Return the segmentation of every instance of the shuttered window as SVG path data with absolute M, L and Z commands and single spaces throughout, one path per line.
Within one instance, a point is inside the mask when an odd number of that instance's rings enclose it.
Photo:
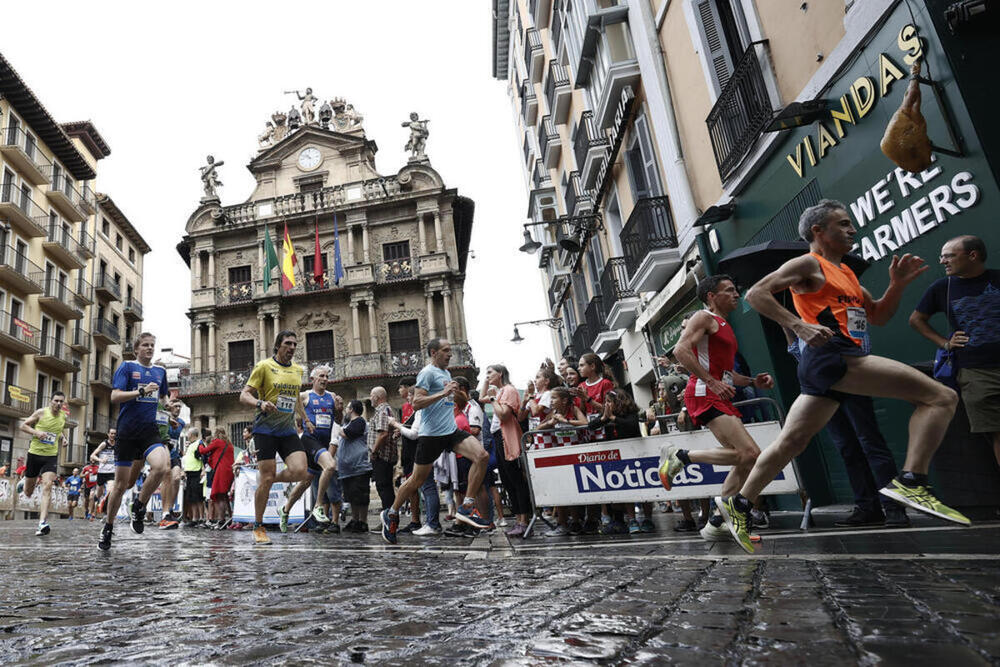
M 699 0 L 695 6 L 701 39 L 708 59 L 711 79 L 717 95 L 724 89 L 748 42 L 745 29 L 740 29 L 743 23 L 742 14 L 738 14 L 738 9 L 733 7 L 732 0 Z

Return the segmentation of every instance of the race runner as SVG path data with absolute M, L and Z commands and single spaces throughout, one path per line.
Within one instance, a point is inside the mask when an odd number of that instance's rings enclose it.
M 65 427 L 66 415 L 62 409 L 65 402 L 65 394 L 61 391 L 55 391 L 49 406 L 37 410 L 25 420 L 19 430 L 31 436 L 26 464 L 23 493 L 29 499 L 33 494 L 40 475 L 42 481 L 38 528 L 35 534 L 40 537 L 49 534 L 50 526 L 47 519 L 51 498 L 51 489 L 56 478 L 59 444 L 66 440 L 62 433 Z
M 93 463 L 88 463 L 83 469 L 82 473 L 85 517 L 92 522 L 94 517 L 93 512 L 93 508 L 96 498 L 96 494 L 98 474 L 98 466 Z
M 474 502 L 485 474 L 488 455 L 478 439 L 469 433 L 458 429 L 455 422 L 453 392 L 459 387 L 447 370 L 451 357 L 450 341 L 442 338 L 433 338 L 426 344 L 430 362 L 418 373 L 413 402 L 414 410 L 425 410 L 422 416 L 413 473 L 397 490 L 393 504 L 381 512 L 382 536 L 387 543 L 396 544 L 400 507 L 411 494 L 421 487 L 431 471 L 433 463 L 443 451 L 452 451 L 468 458 L 472 463 L 469 473 L 467 497 L 456 513 L 457 519 L 476 528 L 486 528 L 490 525 L 475 508 Z
M 308 480 L 306 456 L 296 430 L 296 421 L 300 423 L 304 415 L 300 393 L 303 369 L 292 361 L 297 345 L 297 335 L 292 330 L 282 330 L 277 334 L 273 348 L 273 356 L 256 364 L 240 396 L 241 404 L 256 407 L 253 431 L 253 437 L 258 459 L 258 485 L 255 495 L 255 521 L 253 535 L 255 544 L 265 545 L 272 544 L 263 525 L 263 518 L 272 485 L 276 482 L 296 482 Z M 281 473 L 276 473 L 275 455 L 280 455 L 286 467 Z
M 160 490 L 162 502 L 162 516 L 158 526 L 162 530 L 175 529 L 179 527 L 179 516 L 173 512 L 173 507 L 178 494 L 181 480 L 184 476 L 181 463 L 183 455 L 182 434 L 186 423 L 179 416 L 182 406 L 181 400 L 174 399 L 169 402 L 166 414 L 158 412 L 157 418 L 161 436 L 165 440 L 164 444 L 169 447 L 170 459 L 170 471 L 161 484 Z M 162 423 L 165 418 L 166 424 Z
M 714 498 L 732 535 L 747 553 L 754 552 L 747 530 L 750 511 L 763 488 L 800 452 L 836 412 L 845 393 L 905 400 L 915 405 L 909 424 L 909 443 L 902 472 L 879 492 L 891 499 L 937 517 L 967 526 L 970 519 L 936 499 L 928 483 L 928 466 L 943 437 L 957 405 L 956 392 L 901 362 L 869 354 L 868 322 L 882 326 L 894 316 L 905 287 L 928 268 L 921 258 L 909 255 L 893 256 L 889 269 L 890 282 L 882 298 L 876 301 L 859 283 L 853 271 L 840 261 L 853 247 L 856 230 L 843 203 L 825 199 L 804 211 L 799 220 L 799 234 L 810 243 L 810 253 L 789 261 L 754 285 L 746 296 L 754 309 L 795 333 L 806 344 L 797 372 L 802 391 L 791 407 L 779 438 L 761 454 L 739 493 Z M 786 309 L 772 295 L 790 288 L 798 317 Z
M 333 418 L 336 395 L 326 391 L 331 368 L 324 364 L 313 369 L 310 375 L 313 385 L 312 390 L 299 393 L 304 406 L 303 432 L 300 441 L 306 455 L 309 478 L 299 482 L 292 490 L 279 512 L 279 530 L 287 533 L 289 512 L 312 483 L 312 477 L 319 476 L 318 489 L 321 496 L 337 473 L 334 456 L 336 451 L 336 442 L 331 446 L 331 438 L 334 426 Z M 331 518 L 326 515 L 319 497 L 316 497 L 311 515 L 320 525 L 331 524 Z M 339 532 L 339 523 L 337 527 L 333 532 Z
M 685 404 L 688 414 L 696 426 L 706 426 L 723 447 L 700 450 L 684 450 L 675 445 L 664 446 L 659 471 L 661 483 L 669 491 L 673 479 L 684 467 L 693 463 L 732 466 L 722 486 L 722 495 L 732 495 L 738 491 L 760 454 L 760 449 L 745 428 L 739 411 L 732 403 L 735 387 L 752 385 L 760 390 L 774 387 L 773 377 L 766 373 L 759 373 L 753 378 L 734 372 L 738 343 L 726 317 L 739 306 L 739 293 L 732 278 L 726 275 L 715 275 L 700 281 L 697 293 L 705 308 L 687 319 L 681 336 L 674 349 L 675 358 L 691 373 L 685 392 Z M 699 533 L 708 541 L 721 541 L 730 538 L 720 516 L 712 516 Z
M 66 479 L 64 484 L 67 494 L 68 520 L 73 520 L 73 513 L 79 501 L 81 489 L 83 484 L 83 480 L 80 476 L 80 468 L 73 468 L 71 476 Z
M 108 493 L 108 483 L 114 480 L 115 466 L 115 446 L 117 439 L 117 430 L 113 427 L 108 430 L 108 438 L 101 442 L 89 458 L 90 462 L 98 465 L 98 474 L 96 482 L 96 493 L 93 494 L 91 515 L 94 516 L 103 513 Z
M 157 422 L 157 412 L 163 399 L 168 395 L 166 369 L 152 364 L 156 338 L 151 333 L 141 332 L 132 345 L 136 355 L 136 361 L 124 361 L 116 370 L 112 384 L 111 404 L 120 404 L 117 426 L 118 433 L 115 448 L 116 469 L 113 486 L 105 504 L 106 515 L 99 544 L 101 550 L 110 550 L 115 518 L 125 491 L 134 485 L 145 463 L 149 465 L 148 475 L 138 495 L 133 499 L 130 510 L 130 527 L 135 534 L 143 534 L 146 503 L 158 488 L 163 477 L 169 473 L 169 453 L 163 444 Z

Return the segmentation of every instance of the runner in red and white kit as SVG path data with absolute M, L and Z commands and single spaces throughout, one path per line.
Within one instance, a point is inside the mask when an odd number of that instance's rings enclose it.
M 774 387 L 773 378 L 765 372 L 752 378 L 734 372 L 734 365 L 738 342 L 726 318 L 739 304 L 739 294 L 732 279 L 725 275 L 715 275 L 700 282 L 697 296 L 707 307 L 689 318 L 674 351 L 675 358 L 691 373 L 685 393 L 685 409 L 695 425 L 707 427 L 723 447 L 701 450 L 685 450 L 673 445 L 665 446 L 661 453 L 660 478 L 664 487 L 669 490 L 676 475 L 687 465 L 694 463 L 733 466 L 723 484 L 723 495 L 730 495 L 739 489 L 760 453 L 760 449 L 744 427 L 739 410 L 731 402 L 735 392 L 734 387 L 752 385 L 760 390 Z M 719 541 L 730 539 L 729 532 L 717 516 L 700 532 L 705 539 Z

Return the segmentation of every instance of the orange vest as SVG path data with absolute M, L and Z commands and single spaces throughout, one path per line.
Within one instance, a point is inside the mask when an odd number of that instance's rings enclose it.
M 825 326 L 840 334 L 858 346 L 867 349 L 868 345 L 868 333 L 864 294 L 855 273 L 845 264 L 835 265 L 818 254 L 810 253 L 819 263 L 826 282 L 818 292 L 800 294 L 792 291 L 793 303 L 799 315 L 805 322 Z

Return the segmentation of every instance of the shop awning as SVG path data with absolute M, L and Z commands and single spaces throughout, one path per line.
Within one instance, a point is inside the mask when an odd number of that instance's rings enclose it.
M 740 289 L 748 288 L 765 276 L 779 268 L 783 263 L 808 252 L 810 244 L 801 240 L 795 241 L 773 240 L 768 242 L 740 248 L 726 255 L 717 265 L 719 273 L 725 273 L 735 278 Z M 871 264 L 857 255 L 849 254 L 844 256 L 844 261 L 859 278 Z

